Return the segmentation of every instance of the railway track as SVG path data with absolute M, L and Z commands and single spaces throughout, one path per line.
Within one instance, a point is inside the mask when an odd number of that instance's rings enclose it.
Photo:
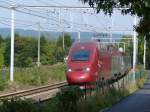
M 0 95 L 0 99 L 7 99 L 5 98 L 10 99 L 16 97 L 22 98 L 23 97 L 32 96 L 33 95 L 42 93 L 47 91 L 51 91 L 57 89 L 59 89 L 68 85 L 69 84 L 65 81 L 63 82 L 61 82 L 49 85 L 39 87 L 31 89 L 29 89 L 21 91 L 11 93 L 2 95 Z

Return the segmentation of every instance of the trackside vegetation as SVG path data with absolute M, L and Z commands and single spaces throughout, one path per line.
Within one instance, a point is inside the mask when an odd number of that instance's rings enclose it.
M 46 37 L 43 35 L 41 36 L 40 41 L 40 54 L 41 60 L 40 58 L 41 65 L 51 65 L 55 64 L 59 62 L 62 62 L 64 58 L 67 54 L 71 45 L 72 45 L 73 41 L 71 38 L 71 36 L 69 34 L 65 33 L 64 35 L 64 39 L 65 45 L 63 49 L 62 45 L 63 47 L 63 42 L 61 34 L 57 39 L 50 37 Z M 16 33 L 15 36 L 15 41 L 14 45 L 15 49 L 15 59 L 14 61 L 15 67 L 33 67 L 37 65 L 38 51 L 38 40 L 36 37 L 22 36 Z M 0 36 L 0 68 L 8 67 L 10 63 L 10 42 L 11 38 L 9 36 L 4 38 L 5 37 Z
M 136 82 L 133 86 L 137 88 L 136 89 L 130 90 L 133 88 L 130 88 L 132 79 L 131 80 L 132 74 L 130 73 L 126 76 L 126 80 L 123 82 L 126 84 L 128 84 L 128 86 L 122 86 L 123 84 L 119 86 L 119 84 L 116 89 L 116 87 L 112 85 L 109 85 L 109 86 L 102 89 L 103 88 L 99 88 L 95 90 L 90 94 L 89 95 L 87 91 L 87 95 L 84 94 L 86 93 L 77 86 L 72 86 L 68 88 L 64 88 L 58 93 L 49 101 L 45 103 L 41 104 L 42 103 L 36 103 L 35 105 L 34 101 L 30 100 L 25 100 L 17 99 L 8 100 L 6 99 L 1 101 L 0 106 L 0 112 L 45 112 L 99 112 L 99 111 L 112 106 L 114 104 L 118 102 L 123 98 L 136 90 L 142 86 L 143 86 L 147 76 L 146 77 L 146 73 L 140 66 L 137 70 L 136 75 Z
M 70 35 L 66 33 L 64 35 L 64 39 L 65 45 L 63 49 L 63 40 L 61 34 L 58 38 L 48 37 L 44 35 L 41 35 L 40 42 L 40 67 L 37 67 L 38 49 L 38 40 L 36 37 L 22 36 L 16 33 L 15 36 L 15 46 L 14 44 L 15 49 L 14 54 L 15 52 L 14 61 L 15 68 L 14 71 L 14 81 L 12 84 L 9 80 L 9 75 L 10 69 L 9 71 L 10 59 L 10 37 L 4 37 L 0 36 L 0 91 L 7 89 L 13 90 L 17 90 L 21 88 L 28 88 L 34 86 L 38 86 L 47 84 L 57 82 L 64 80 L 65 80 L 65 64 L 63 64 L 64 60 L 64 59 L 68 53 L 69 49 L 73 42 L 73 41 Z
M 66 80 L 65 79 L 65 72 L 66 68 L 65 64 L 61 63 L 59 63 L 49 66 L 34 67 L 24 68 L 15 68 L 15 73 L 14 71 L 15 77 L 15 81 L 12 83 L 9 82 L 9 72 L 8 70 L 4 71 L 0 71 L 1 72 L 3 73 L 2 77 L 0 77 L 0 89 L 1 91 L 5 89 L 15 90 L 19 90 L 23 88 L 25 89 L 26 88 L 37 86 L 45 85 L 54 83 L 62 81 Z

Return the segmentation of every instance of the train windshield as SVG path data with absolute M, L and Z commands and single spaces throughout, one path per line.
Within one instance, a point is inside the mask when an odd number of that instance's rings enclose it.
M 72 57 L 72 61 L 88 61 L 89 59 L 90 51 L 86 50 L 80 50 L 82 51 L 77 51 L 73 53 Z

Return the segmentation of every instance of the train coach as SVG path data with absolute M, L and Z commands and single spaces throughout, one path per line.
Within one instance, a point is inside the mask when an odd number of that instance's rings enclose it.
M 67 80 L 70 85 L 76 85 L 89 84 L 97 81 L 102 78 L 105 80 L 108 80 L 115 77 L 115 76 L 119 74 L 123 74 L 131 67 L 130 58 L 130 57 L 125 54 L 121 49 L 119 51 L 117 48 L 112 45 L 107 44 L 103 44 L 98 42 L 90 41 L 92 42 L 80 42 L 74 43 L 70 49 L 67 62 L 67 70 L 66 74 Z

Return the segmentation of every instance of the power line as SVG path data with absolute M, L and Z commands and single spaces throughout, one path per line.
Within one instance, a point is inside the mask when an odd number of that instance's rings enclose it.
M 46 17 L 41 15 L 35 14 L 28 12 L 23 11 L 21 10 L 15 9 L 15 11 L 26 14 L 38 17 L 45 19 L 48 19 L 53 20 L 57 22 L 60 22 L 55 19 Z M 79 26 L 84 26 L 86 24 L 75 23 L 77 22 L 68 21 L 63 19 L 62 22 L 66 24 L 73 23 L 71 24 L 81 25 Z M 3 6 L 0 6 L 0 7 L 5 8 L 10 10 L 11 8 Z M 94 26 L 90 25 L 87 26 L 89 27 L 93 27 L 94 29 Z M 68 22 L 69 22 L 69 23 L 68 23 Z
M 59 20 L 56 20 L 59 18 L 52 18 L 44 16 L 43 17 L 43 13 L 41 13 L 42 15 L 31 13 L 33 11 L 34 12 L 36 12 L 30 9 L 28 9 L 25 7 L 22 8 L 26 8 L 29 12 L 27 12 L 22 10 L 16 9 L 19 7 L 16 6 L 14 7 L 15 11 L 26 14 L 34 16 L 45 19 L 49 19 L 54 21 L 59 22 Z M 69 23 L 71 23 L 75 25 L 80 25 L 77 27 L 81 26 L 79 27 L 85 27 L 85 26 L 93 29 L 97 31 L 98 31 L 99 28 L 97 27 L 92 26 L 92 25 L 83 24 L 81 23 L 82 24 L 75 22 L 74 22 L 67 20 L 63 19 L 61 20 L 63 24 L 69 25 Z M 9 9 L 9 10 L 13 8 L 13 7 L 0 6 L 0 7 L 4 8 Z M 36 13 L 38 13 L 37 10 Z M 90 30 L 91 30 L 91 29 L 90 28 Z
M 2 3 L 4 3 L 8 5 L 15 4 L 16 4 L 16 2 L 8 0 L 7 1 L 1 0 L 0 1 Z M 6 2 L 9 1 L 11 2 Z
M 28 22 L 34 23 L 38 23 L 34 21 L 23 20 L 19 19 L 15 19 L 15 21 L 26 22 L 30 23 Z M 10 17 L 0 17 L 0 18 L 8 20 L 12 20 L 11 19 Z
M 45 5 L 53 5 L 51 4 L 50 4 L 44 1 L 40 0 L 34 0 Z
M 39 17 L 46 19 L 48 18 L 41 15 L 33 14 L 32 14 L 29 12 L 21 11 L 17 9 L 15 9 L 16 11 L 28 14 Z M 71 24 L 83 25 L 85 24 L 82 24 L 70 21 L 64 20 L 62 20 L 63 23 L 68 24 L 68 22 L 73 23 Z M 57 23 L 59 21 L 57 21 L 54 19 Z M 30 9 L 27 10 L 32 11 Z M 49 18 L 52 19 L 54 18 Z M 90 27 L 91 27 L 91 26 L 90 25 Z
M 16 23 L 20 23 L 23 24 L 28 25 L 30 24 L 25 24 L 25 22 L 30 23 L 37 24 L 38 22 L 39 21 L 35 22 L 36 21 L 32 22 L 34 21 L 28 21 L 17 19 L 15 19 Z M 5 17 L 0 17 L 3 21 L 7 21 L 7 23 L 11 21 L 11 18 Z M 45 24 L 46 25 L 59 26 L 58 24 L 53 24 L 51 23 L 39 22 L 44 25 Z M 8 20 L 9 20 L 9 21 L 8 22 Z
M 38 11 L 35 11 L 35 10 L 31 10 L 32 9 L 24 8 L 26 10 L 30 12 L 32 11 L 32 12 L 38 13 L 38 15 L 41 14 L 42 16 L 45 15 L 45 13 L 42 13 Z M 53 16 L 53 18 L 50 18 L 51 19 L 55 20 L 55 19 L 59 19 Z M 45 16 L 45 18 L 49 18 Z M 54 19 L 55 18 L 55 19 Z
M 66 6 L 64 5 L 60 6 L 56 5 L 58 6 L 54 5 L 18 5 L 15 7 L 19 8 L 20 7 L 24 7 L 37 8 L 58 8 L 71 9 L 95 9 L 92 7 L 87 7 L 83 6 L 85 7 L 81 6 Z
M 46 2 L 43 0 L 35 0 L 45 5 L 53 5 L 51 3 L 47 2 Z M 61 5 L 63 4 L 57 2 L 53 0 L 50 1 L 56 4 Z
M 17 22 L 18 25 L 16 26 L 23 27 L 29 27 L 37 25 L 37 23 L 31 24 L 18 23 Z M 8 26 L 12 26 L 11 25 L 7 23 L 12 21 L 5 20 L 1 20 L 3 21 L 0 21 L 2 25 L 3 24 Z
M 63 5 L 62 4 L 54 0 L 50 0 L 54 3 L 59 5 Z

